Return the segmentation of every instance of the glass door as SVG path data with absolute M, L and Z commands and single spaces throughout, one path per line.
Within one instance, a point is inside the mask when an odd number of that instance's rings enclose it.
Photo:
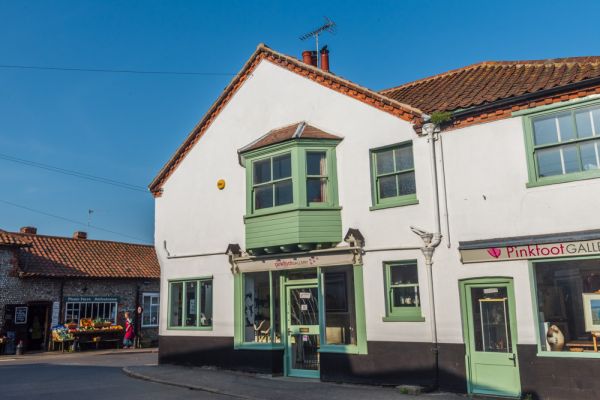
M 465 327 L 465 343 L 467 351 L 469 387 L 471 393 L 512 397 L 520 397 L 520 382 L 516 344 L 516 323 L 514 315 L 514 296 L 512 288 L 512 281 L 492 280 L 478 280 L 472 283 L 465 283 L 462 290 L 463 316 Z
M 288 286 L 286 290 L 287 308 L 286 306 L 287 327 L 286 364 L 288 376 L 307 377 L 319 377 L 319 353 L 320 343 L 318 286 L 314 285 Z

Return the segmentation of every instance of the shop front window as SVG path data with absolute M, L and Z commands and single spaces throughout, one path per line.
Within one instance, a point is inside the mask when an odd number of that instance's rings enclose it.
M 356 318 L 354 283 L 353 271 L 352 266 L 344 267 L 328 268 L 323 270 L 324 295 L 325 313 L 325 340 L 328 345 L 357 345 Z
M 275 272 L 266 272 L 244 273 L 241 278 L 242 284 L 241 307 L 243 311 L 243 331 L 241 334 L 243 343 L 260 343 L 264 344 L 281 343 L 280 330 L 280 313 L 279 274 Z
M 65 322 L 79 322 L 80 319 L 103 320 L 110 321 L 114 324 L 116 322 L 117 308 L 117 302 L 67 302 L 65 305 Z
M 582 353 L 598 353 L 598 337 L 600 337 L 600 259 L 539 262 L 534 263 L 536 294 L 539 328 L 540 346 L 542 351 L 549 352 L 569 352 L 575 355 Z
M 169 287 L 169 329 L 186 328 L 196 329 L 203 328 L 210 328 L 212 325 L 212 279 L 201 279 L 194 280 L 170 282 Z

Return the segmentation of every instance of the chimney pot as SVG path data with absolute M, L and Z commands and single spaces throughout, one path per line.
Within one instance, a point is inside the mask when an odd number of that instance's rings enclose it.
M 33 235 L 37 234 L 37 228 L 35 227 L 30 226 L 20 227 L 20 233 L 28 234 L 32 234 Z
M 317 53 L 318 52 L 314 51 L 307 50 L 302 52 L 302 56 L 303 60 L 304 63 L 313 66 L 317 67 Z
M 329 63 L 329 50 L 325 47 L 323 48 L 322 48 L 320 52 L 321 62 L 321 69 L 326 72 L 330 72 Z
M 86 240 L 87 238 L 87 232 L 81 231 L 75 231 L 73 235 L 74 240 L 75 239 Z

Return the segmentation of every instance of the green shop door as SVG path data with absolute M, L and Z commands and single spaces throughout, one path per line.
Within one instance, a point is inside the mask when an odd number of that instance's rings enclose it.
M 285 352 L 286 371 L 288 376 L 303 377 L 319 377 L 319 352 L 320 342 L 318 289 L 316 285 L 287 286 L 286 291 L 287 306 L 286 310 L 287 336 Z
M 517 343 L 514 294 L 512 280 L 508 279 L 476 279 L 461 282 L 461 301 L 463 317 L 463 328 L 466 351 L 467 376 L 469 393 L 510 397 L 520 397 L 521 391 L 517 352 Z

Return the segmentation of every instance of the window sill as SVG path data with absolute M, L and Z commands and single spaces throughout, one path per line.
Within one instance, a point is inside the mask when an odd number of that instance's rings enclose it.
M 544 351 L 538 351 L 536 355 L 537 357 L 556 358 L 600 358 L 600 352 L 578 352 L 562 351 L 558 352 Z
M 281 343 L 272 344 L 268 343 L 239 343 L 234 345 L 234 350 L 264 350 L 268 351 L 273 350 L 283 350 L 285 346 Z
M 372 211 L 383 209 L 398 207 L 413 205 L 419 204 L 419 203 L 418 199 L 414 198 L 409 198 L 411 199 L 405 199 L 396 201 L 392 203 L 386 204 L 378 204 L 370 207 L 369 210 Z
M 157 328 L 160 326 L 157 324 L 155 325 L 141 325 L 141 328 Z
M 425 318 L 421 316 L 385 316 L 387 317 L 382 317 L 382 321 L 385 322 L 424 322 Z
M 193 331 L 211 331 L 213 330 L 212 326 L 206 326 L 202 327 L 167 327 L 167 330 L 174 330 Z
M 592 172 L 584 174 L 580 174 L 571 176 L 567 175 L 562 175 L 553 177 L 545 178 L 535 181 L 531 181 L 526 184 L 526 188 L 531 188 L 551 185 L 579 181 L 592 179 L 596 179 L 600 178 L 600 169 Z

